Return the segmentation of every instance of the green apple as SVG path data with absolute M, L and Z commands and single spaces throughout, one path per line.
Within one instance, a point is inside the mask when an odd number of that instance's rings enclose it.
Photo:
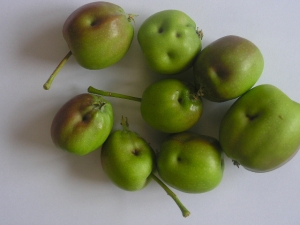
M 78 63 L 85 68 L 90 69 L 101 69 L 112 65 L 119 61 L 125 54 L 128 50 L 132 41 L 134 31 L 129 19 L 130 15 L 126 14 L 120 6 L 107 2 L 103 2 L 102 1 L 85 4 L 73 12 L 66 20 L 63 27 L 63 35 L 70 49 Z
M 202 114 L 202 101 L 200 97 L 198 97 L 194 90 L 189 86 L 183 82 L 177 79 L 164 79 L 149 85 L 143 93 L 142 98 L 140 109 L 142 117 L 150 126 L 159 131 L 167 133 L 176 133 L 184 131 L 189 129 L 197 123 L 200 118 Z
M 264 84 L 255 87 L 244 94 L 229 108 L 221 122 L 219 138 L 222 147 L 227 156 L 232 159 L 235 163 L 243 166 L 247 169 L 256 172 L 265 172 L 273 170 L 279 167 L 285 163 L 295 155 L 300 144 L 300 104 L 292 100 L 285 94 L 275 86 L 268 84 Z
M 209 191 L 218 186 L 222 180 L 224 167 L 223 156 L 219 141 L 212 137 L 202 135 L 186 131 L 181 133 L 173 134 L 169 135 L 161 145 L 157 159 L 157 169 L 161 179 L 174 188 L 187 193 L 201 193 Z
M 188 15 L 181 11 L 177 10 L 164 10 L 154 14 L 145 20 L 138 31 L 138 41 L 143 52 L 147 63 L 151 69 L 158 73 L 165 74 L 178 74 L 188 69 L 192 66 L 197 55 L 201 49 L 202 43 L 201 44 L 202 32 L 198 31 L 195 23 Z
M 127 191 L 135 191 L 143 189 L 152 179 L 156 181 L 175 202 L 180 209 L 184 217 L 190 216 L 190 212 L 185 207 L 174 193 L 153 173 L 155 169 L 155 154 L 150 145 L 138 134 L 130 130 L 127 118 L 122 117 L 122 122 L 123 130 L 117 130 L 109 135 L 102 147 L 101 154 L 101 163 L 104 171 L 112 182 L 120 188 Z
M 107 2 L 99 1 L 86 4 L 75 10 L 66 20 L 63 26 L 63 36 L 68 45 L 70 51 L 47 81 L 44 86 L 45 89 L 49 89 L 54 78 L 61 68 L 66 62 L 71 55 L 73 55 L 79 64 L 86 69 L 95 70 L 106 68 L 118 62 L 127 52 L 132 42 L 134 31 L 131 21 L 133 18 L 133 14 L 126 14 L 120 6 Z
M 213 42 L 204 48 L 198 56 L 195 62 L 193 70 L 196 82 L 198 87 L 201 91 L 204 98 L 212 101 L 219 102 L 225 101 L 239 97 L 253 86 L 261 76 L 264 66 L 264 61 L 262 53 L 256 45 L 250 41 L 244 38 L 238 36 L 230 35 L 221 38 Z
M 85 93 L 76 96 L 71 99 L 62 106 L 56 114 L 52 122 L 51 129 L 51 136 L 53 141 L 56 146 L 62 149 L 78 155 L 85 155 L 99 148 L 107 138 L 110 133 L 113 126 L 113 110 L 111 104 L 100 96 Z
M 110 134 L 108 138 L 105 142 L 102 147 L 101 154 L 101 161 L 104 172 L 107 174 L 111 181 L 119 187 L 125 190 L 130 191 L 134 191 L 139 190 L 145 187 L 149 182 L 151 178 L 151 174 L 154 169 L 154 160 L 155 156 L 154 152 L 148 143 L 136 133 L 129 130 L 128 125 L 123 118 L 122 124 L 123 126 L 123 130 L 118 130 Z
M 143 119 L 153 128 L 159 131 L 167 133 L 178 133 L 189 129 L 197 123 L 202 114 L 202 101 L 198 94 L 198 92 L 192 87 L 180 80 L 176 79 L 164 79 L 153 83 L 147 87 L 143 93 L 142 98 L 137 98 L 120 94 L 98 90 L 92 87 L 88 87 L 88 92 L 106 96 L 124 98 L 141 102 L 140 109 Z

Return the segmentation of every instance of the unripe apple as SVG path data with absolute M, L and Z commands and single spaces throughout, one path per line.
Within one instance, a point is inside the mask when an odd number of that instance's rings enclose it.
M 201 193 L 209 191 L 218 186 L 222 180 L 224 167 L 223 154 L 219 142 L 214 138 L 186 131 L 185 132 L 169 135 L 161 145 L 157 159 L 157 169 L 161 179 L 174 188 L 187 193 Z
M 193 70 L 197 86 L 201 90 L 203 97 L 209 100 L 217 102 L 221 102 L 237 98 L 250 89 L 257 81 L 261 76 L 264 66 L 264 61 L 263 56 L 259 48 L 255 44 L 248 40 L 238 36 L 231 35 L 220 38 L 211 43 L 202 50 L 196 59 Z
M 300 145 L 300 104 L 292 100 L 278 88 L 269 84 L 264 84 L 255 87 L 244 94 L 231 106 L 224 116 L 221 123 L 220 130 L 219 139 L 222 147 L 227 156 L 233 160 L 237 165 L 241 165 L 247 169 L 256 172 L 265 172 L 273 170 L 283 165 L 296 154 Z
M 80 155 L 85 155 L 99 148 L 107 138 L 110 133 L 113 126 L 113 110 L 111 104 L 100 96 L 99 96 L 86 93 L 75 96 L 63 105 L 56 114 L 51 125 L 51 137 L 56 146 L 64 150 Z

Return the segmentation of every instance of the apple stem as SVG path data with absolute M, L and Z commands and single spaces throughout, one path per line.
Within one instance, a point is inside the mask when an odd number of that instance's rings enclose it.
M 164 189 L 169 196 L 173 199 L 180 209 L 182 213 L 183 217 L 187 217 L 191 214 L 190 213 L 187 209 L 181 202 L 174 192 L 171 191 L 159 178 L 152 173 L 151 172 L 151 177 Z
M 136 101 L 141 102 L 142 100 L 141 98 L 135 97 L 130 96 L 116 93 L 106 91 L 97 89 L 91 86 L 88 88 L 88 92 L 90 93 L 104 96 L 113 97 L 124 99 Z
M 45 90 L 49 90 L 54 79 L 61 69 L 65 64 L 72 54 L 72 53 L 70 50 L 67 54 L 62 60 L 50 76 L 46 82 L 43 86 L 43 87 Z
M 122 119 L 121 124 L 123 128 L 124 131 L 128 131 L 129 130 L 129 126 L 128 119 L 126 116 L 125 119 L 122 115 Z

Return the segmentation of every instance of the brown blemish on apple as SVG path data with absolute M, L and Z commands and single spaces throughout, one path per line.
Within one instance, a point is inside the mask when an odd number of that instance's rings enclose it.
M 164 29 L 162 27 L 158 29 L 158 33 L 163 33 Z
M 251 114 L 246 114 L 246 117 L 251 121 L 252 121 L 258 117 L 258 114 L 250 115 Z
M 136 156 L 140 155 L 140 151 L 138 149 L 134 149 L 132 152 L 132 154 Z

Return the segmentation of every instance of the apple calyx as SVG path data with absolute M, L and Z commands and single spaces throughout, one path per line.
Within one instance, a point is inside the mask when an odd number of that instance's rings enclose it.
M 203 96 L 203 91 L 201 89 L 197 90 L 197 89 L 194 85 L 190 84 L 188 84 L 191 94 L 190 95 L 190 99 L 197 100 Z
M 232 160 L 234 166 L 237 166 L 239 169 L 240 163 L 235 160 Z
M 197 91 L 193 93 L 192 92 L 191 96 L 194 100 L 198 100 L 199 98 L 203 97 L 203 92 L 201 91 Z
M 127 18 L 128 22 L 133 22 L 135 25 L 135 17 L 139 16 L 135 14 L 129 14 L 127 15 L 128 17 Z
M 204 95 L 204 91 L 205 87 L 201 85 L 200 86 L 200 87 L 198 91 L 197 90 L 197 95 L 201 97 L 205 96 Z
M 198 27 L 197 26 L 196 32 L 198 36 L 202 41 L 204 34 L 201 28 L 200 31 Z
M 94 103 L 93 102 L 93 107 L 94 105 L 96 109 L 100 110 L 100 109 L 107 103 L 102 101 L 98 101 Z
M 87 122 L 91 120 L 98 111 L 100 111 L 103 106 L 106 105 L 106 102 L 100 101 L 96 101 L 92 104 L 92 108 L 88 111 L 84 113 L 82 117 L 82 121 Z

